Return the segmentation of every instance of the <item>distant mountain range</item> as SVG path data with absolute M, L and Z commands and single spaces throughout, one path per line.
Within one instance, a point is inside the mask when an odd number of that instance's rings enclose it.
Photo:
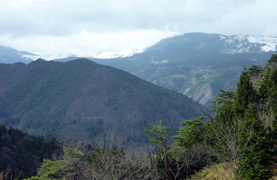
M 97 64 L 89 60 L 81 59 L 68 62 L 63 62 L 45 61 L 40 59 L 26 65 L 22 63 L 8 64 L 0 64 L 0 122 L 9 126 L 11 125 L 27 132 L 44 135 L 49 133 L 62 135 L 66 137 L 80 140 L 87 141 L 101 134 L 110 132 L 127 144 L 134 144 L 137 142 L 145 142 L 147 138 L 142 128 L 146 128 L 150 129 L 157 121 L 163 120 L 165 124 L 172 127 L 171 134 L 177 131 L 176 127 L 181 125 L 184 120 L 194 118 L 203 114 L 200 112 L 206 108 L 191 99 L 181 94 L 158 86 L 136 77 L 126 72 L 110 67 Z
M 244 67 L 248 67 L 253 64 L 260 65 L 265 65 L 271 54 L 277 53 L 277 37 L 271 37 L 248 35 L 238 35 L 228 36 L 217 34 L 195 33 L 189 33 L 164 39 L 154 45 L 143 50 L 135 51 L 128 51 L 120 54 L 104 52 L 93 56 L 85 56 L 89 59 L 98 63 L 115 67 L 131 73 L 141 78 L 156 84 L 181 93 L 185 94 L 204 105 L 210 105 L 214 96 L 218 93 L 218 89 L 228 89 L 235 88 L 236 81 L 241 72 Z M 45 57 L 45 59 L 53 59 L 56 61 L 66 61 L 73 60 L 84 55 L 63 55 L 61 56 L 53 56 Z M 21 55 L 25 58 L 20 62 L 27 62 L 26 57 L 35 59 L 40 56 L 30 53 L 30 55 Z M 9 58 L 4 58 L 0 54 L 0 62 L 2 58 L 7 64 Z M 12 58 L 10 62 L 15 62 Z
M 109 59 L 129 57 L 144 52 L 159 54 L 161 53 L 164 54 L 165 50 L 173 50 L 168 54 L 172 54 L 180 48 L 180 45 L 184 51 L 185 57 L 191 57 L 201 55 L 228 54 L 249 53 L 257 53 L 273 51 L 277 51 L 277 37 L 264 36 L 250 35 L 235 35 L 229 36 L 217 34 L 195 33 L 188 33 L 179 36 L 175 36 L 163 39 L 159 42 L 154 45 L 144 49 L 127 50 L 120 52 L 107 52 L 103 51 L 95 53 L 87 54 L 61 54 L 43 55 L 43 56 L 23 51 L 18 51 L 10 47 L 0 46 L 0 62 L 4 63 L 23 62 L 27 62 L 41 58 L 47 60 L 53 60 L 71 58 L 84 58 Z M 154 63 L 166 63 L 166 61 L 151 61 Z
M 189 33 L 184 35 L 167 38 L 146 49 L 143 53 L 137 54 L 130 57 L 113 59 L 92 59 L 93 61 L 115 67 L 131 73 L 141 78 L 159 85 L 179 92 L 185 94 L 204 105 L 210 106 L 219 89 L 229 90 L 235 88 L 238 76 L 240 75 L 244 67 L 248 67 L 253 64 L 258 65 L 265 65 L 272 54 L 277 53 L 277 37 L 269 37 L 245 35 L 226 36 L 218 34 Z
M 137 50 L 127 50 L 120 52 L 109 52 L 103 51 L 95 53 L 89 54 L 57 54 L 43 55 L 39 55 L 32 53 L 31 53 L 24 51 L 19 51 L 10 47 L 0 45 L 0 63 L 13 63 L 18 62 L 29 63 L 33 61 L 38 59 L 51 60 L 57 60 L 69 58 L 71 59 L 84 58 L 92 58 L 105 59 L 120 58 L 129 57 L 135 54 L 143 52 L 143 50 L 135 49 Z

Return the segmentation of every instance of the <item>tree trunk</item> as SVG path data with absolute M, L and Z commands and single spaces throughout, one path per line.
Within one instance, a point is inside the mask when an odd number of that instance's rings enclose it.
M 162 140 L 161 138 L 161 140 L 163 144 L 163 149 L 165 161 L 165 172 L 166 180 L 169 180 L 168 173 L 168 161 L 166 151 L 166 143 L 163 138 Z

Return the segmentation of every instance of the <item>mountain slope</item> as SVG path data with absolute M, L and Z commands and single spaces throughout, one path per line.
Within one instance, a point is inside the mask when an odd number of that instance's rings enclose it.
M 146 49 L 143 53 L 137 54 L 131 57 L 118 59 L 108 59 L 104 60 L 92 59 L 96 62 L 113 66 L 131 73 L 141 78 L 159 85 L 179 92 L 185 94 L 204 105 L 210 106 L 213 98 L 217 94 L 219 89 L 231 89 L 235 87 L 236 82 L 244 67 L 248 67 L 253 64 L 258 65 L 265 65 L 271 54 L 277 53 L 277 37 L 269 37 L 245 35 L 226 36 L 218 34 L 192 33 L 182 35 L 164 39 L 152 46 Z
M 163 58 L 171 58 L 175 56 L 174 62 L 179 59 L 187 58 L 199 56 L 212 56 L 220 54 L 229 54 L 252 53 L 259 53 L 273 51 L 277 51 L 277 37 L 251 36 L 253 35 L 238 35 L 228 36 L 217 34 L 195 33 L 189 33 L 182 35 L 164 39 L 152 46 L 147 49 L 144 53 L 154 54 L 158 54 L 163 56 Z M 159 62 L 159 59 L 155 59 Z
M 88 60 L 80 59 L 64 63 L 51 61 L 38 60 L 26 65 L 18 67 L 13 65 L 9 66 L 15 73 L 2 89 L 2 107 L 3 114 L 0 120 L 6 124 L 15 126 L 25 131 L 37 134 L 57 133 L 67 137 L 85 141 L 98 135 L 103 132 L 113 132 L 125 142 L 132 143 L 145 140 L 143 129 L 152 127 L 156 121 L 164 120 L 164 123 L 173 127 L 172 132 L 176 131 L 175 127 L 179 126 L 185 119 L 190 119 L 200 115 L 200 111 L 203 107 L 186 96 L 177 93 L 152 84 L 120 70 L 97 64 Z

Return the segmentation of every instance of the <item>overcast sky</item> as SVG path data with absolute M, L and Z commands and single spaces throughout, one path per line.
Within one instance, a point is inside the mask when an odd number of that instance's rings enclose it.
M 166 37 L 192 32 L 217 33 L 227 35 L 243 34 L 277 36 L 276 10 L 277 4 L 277 0 L 0 0 L 0 45 L 10 46 L 19 50 L 23 50 L 43 55 L 47 54 L 66 53 L 84 53 L 89 54 L 100 51 L 121 51 L 129 49 L 141 49 L 151 45 Z

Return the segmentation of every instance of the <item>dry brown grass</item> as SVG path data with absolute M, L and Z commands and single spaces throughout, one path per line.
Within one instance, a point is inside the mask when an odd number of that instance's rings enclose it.
M 235 180 L 235 175 L 230 167 L 227 163 L 222 163 L 220 164 L 214 164 L 210 166 L 203 169 L 203 170 L 192 176 L 190 180 Z

